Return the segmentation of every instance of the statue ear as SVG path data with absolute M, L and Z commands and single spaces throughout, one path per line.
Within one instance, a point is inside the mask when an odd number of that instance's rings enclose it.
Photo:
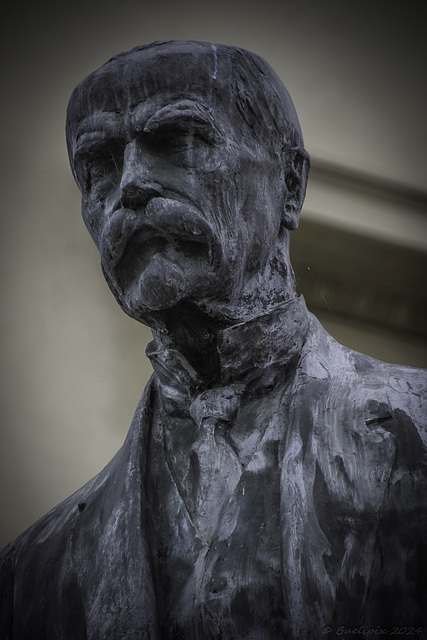
M 286 157 L 284 181 L 284 186 L 285 192 L 283 218 L 283 224 L 287 229 L 292 230 L 297 228 L 299 220 L 299 214 L 304 202 L 308 177 L 310 166 L 310 157 L 303 147 L 294 147 L 286 149 Z

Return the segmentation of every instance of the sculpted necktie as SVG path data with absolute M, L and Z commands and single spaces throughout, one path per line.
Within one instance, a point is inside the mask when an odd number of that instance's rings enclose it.
M 198 434 L 191 450 L 189 472 L 187 477 L 186 488 L 192 518 L 202 536 L 210 541 L 215 534 L 221 520 L 221 515 L 237 485 L 242 473 L 242 465 L 233 446 L 228 432 L 236 417 L 240 403 L 240 396 L 244 389 L 243 385 L 231 385 L 223 388 L 206 391 L 195 398 L 190 407 L 190 414 L 198 427 Z

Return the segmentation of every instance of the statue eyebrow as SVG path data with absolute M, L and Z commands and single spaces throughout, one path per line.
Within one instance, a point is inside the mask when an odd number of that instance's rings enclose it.
M 200 133 L 212 143 L 219 144 L 224 137 L 218 128 L 209 109 L 193 100 L 180 99 L 158 109 L 146 120 L 142 113 L 140 119 L 135 113 L 134 129 L 135 133 L 152 133 L 165 127 L 172 126 L 177 126 L 181 123 L 187 127 L 194 127 L 195 131 Z M 78 124 L 74 139 L 74 156 L 84 153 L 90 148 L 104 145 L 108 136 L 109 143 L 114 143 L 114 139 L 120 138 L 123 121 L 123 116 L 116 110 L 99 110 L 81 119 Z
M 104 148 L 106 149 L 114 147 L 118 142 L 110 137 L 106 140 L 104 131 L 98 130 L 93 131 L 83 131 L 81 135 L 76 140 L 74 148 L 74 158 L 87 154 L 99 149 Z
M 104 136 L 106 133 L 111 135 L 115 131 L 117 130 L 117 125 L 120 121 L 120 117 L 117 111 L 98 111 L 83 118 L 79 121 L 75 135 L 75 144 L 76 146 L 81 143 L 81 139 L 96 140 L 97 137 Z
M 165 126 L 178 124 L 181 122 L 189 123 L 197 129 L 202 129 L 214 142 L 220 142 L 223 137 L 216 124 L 209 110 L 194 101 L 186 100 L 180 100 L 180 101 L 167 105 L 161 108 L 152 115 L 147 121 L 136 126 L 137 131 L 142 131 L 146 133 L 150 133 Z

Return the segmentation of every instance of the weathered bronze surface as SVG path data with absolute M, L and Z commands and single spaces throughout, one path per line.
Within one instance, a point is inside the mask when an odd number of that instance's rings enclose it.
M 1 638 L 18 640 L 143 639 L 319 639 L 323 632 L 334 638 L 341 626 L 374 638 L 377 629 L 409 628 L 419 638 L 425 631 L 427 604 L 425 371 L 380 362 L 339 345 L 323 329 L 297 294 L 289 256 L 289 234 L 297 227 L 310 165 L 292 100 L 276 74 L 261 57 L 237 48 L 202 42 L 158 42 L 118 55 L 78 84 L 69 102 L 66 137 L 72 169 L 82 195 L 82 216 L 98 248 L 106 281 L 124 312 L 153 329 L 153 341 L 146 350 L 155 371 L 143 395 L 123 447 L 101 473 L 1 551 Z

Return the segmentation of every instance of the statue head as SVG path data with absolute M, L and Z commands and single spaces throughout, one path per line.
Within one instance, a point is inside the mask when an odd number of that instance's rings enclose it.
M 78 85 L 71 96 L 67 117 L 67 142 L 71 166 L 82 195 L 82 216 L 100 252 L 102 268 L 109 286 L 127 314 L 149 324 L 164 312 L 187 300 L 208 313 L 236 320 L 239 306 L 252 305 L 256 312 L 258 303 L 269 285 L 280 302 L 294 286 L 288 255 L 288 233 L 296 227 L 304 198 L 309 164 L 295 110 L 287 90 L 270 66 L 260 56 L 235 47 L 197 42 L 156 42 L 115 56 Z

